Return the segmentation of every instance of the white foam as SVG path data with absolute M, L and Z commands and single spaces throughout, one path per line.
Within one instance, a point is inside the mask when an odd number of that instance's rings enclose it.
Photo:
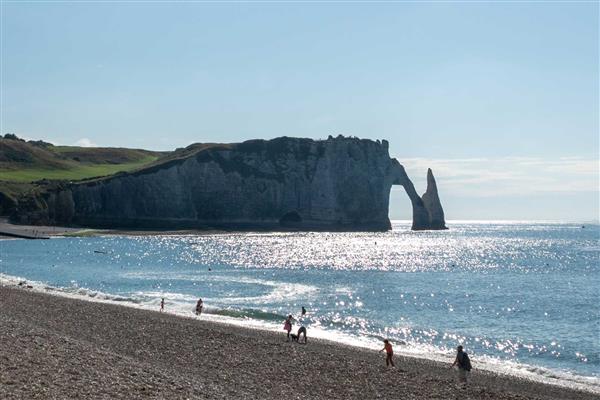
M 237 304 L 241 303 L 250 304 L 266 304 L 274 302 L 282 301 L 289 298 L 304 297 L 309 299 L 311 295 L 316 294 L 320 288 L 316 286 L 295 283 L 279 282 L 254 278 L 224 275 L 219 274 L 201 275 L 183 273 L 170 275 L 166 278 L 163 273 L 145 272 L 135 272 L 122 275 L 128 278 L 151 280 L 176 280 L 180 279 L 189 282 L 211 282 L 243 284 L 268 287 L 271 292 L 258 296 L 247 296 L 219 298 L 218 301 L 223 304 Z M 154 292 L 157 293 L 165 293 L 162 297 L 167 297 L 166 292 Z M 175 298 L 169 295 L 168 298 Z M 161 294 L 156 295 L 161 296 Z
M 291 298 L 297 298 L 301 297 L 306 299 L 310 299 L 310 295 L 315 293 L 318 291 L 318 287 L 303 284 L 260 281 L 260 280 L 256 283 L 263 285 L 269 286 L 273 289 L 269 293 L 260 296 L 244 297 L 236 297 L 220 298 L 218 302 L 229 304 L 243 303 L 266 304 L 282 301 Z

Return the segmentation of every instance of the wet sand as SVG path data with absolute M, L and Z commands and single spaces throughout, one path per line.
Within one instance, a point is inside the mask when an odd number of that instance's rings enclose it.
M 10 223 L 6 218 L 0 218 L 0 239 L 12 239 L 16 235 L 21 235 L 26 236 L 32 239 L 56 236 L 102 236 L 106 235 L 127 236 L 150 236 L 173 235 L 192 235 L 196 236 L 201 235 L 224 234 L 233 232 L 215 229 L 195 230 L 139 230 L 117 229 L 100 229 L 80 227 L 69 227 L 34 225 L 19 225 Z
M 5 238 L 12 238 L 12 235 L 21 235 L 33 238 L 39 238 L 53 236 L 59 236 L 71 234 L 82 230 L 78 228 L 61 227 L 49 226 L 20 225 L 10 224 L 6 218 L 0 218 L 0 239 Z
M 465 389 L 455 387 L 455 373 L 444 364 L 396 355 L 397 368 L 386 368 L 383 355 L 376 352 L 309 338 L 308 345 L 286 342 L 284 333 L 260 331 L 116 305 L 66 298 L 12 286 L 0 286 L 0 397 L 6 399 L 327 399 L 598 399 L 597 395 L 495 374 L 483 371 L 472 371 L 470 385 Z

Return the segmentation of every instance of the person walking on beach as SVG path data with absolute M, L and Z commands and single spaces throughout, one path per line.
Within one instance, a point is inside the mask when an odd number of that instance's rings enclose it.
M 286 318 L 286 319 L 284 323 L 284 330 L 287 331 L 287 341 L 291 340 L 290 339 L 290 333 L 292 329 L 292 324 L 293 318 L 291 314 Z
M 164 311 L 164 307 L 165 303 L 164 298 L 161 298 L 160 307 L 160 312 L 163 312 Z
M 196 305 L 195 314 L 199 316 L 201 315 L 203 307 L 203 300 L 200 298 L 197 303 Z
M 463 351 L 463 346 L 459 345 L 457 348 L 457 354 L 454 362 L 450 368 L 457 367 L 457 375 L 459 383 L 465 386 L 467 385 L 467 374 L 471 369 L 471 365 L 470 360 L 467 353 Z
M 384 348 L 379 351 L 381 352 L 385 351 L 387 355 L 386 356 L 386 367 L 387 365 L 389 368 L 390 363 L 392 367 L 396 367 L 395 366 L 393 359 L 393 349 L 391 343 L 386 339 L 384 339 Z

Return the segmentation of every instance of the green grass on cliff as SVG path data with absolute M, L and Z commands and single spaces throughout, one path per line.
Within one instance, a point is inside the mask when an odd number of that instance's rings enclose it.
M 119 164 L 87 164 L 73 165 L 67 169 L 49 168 L 40 167 L 36 168 L 23 168 L 12 170 L 0 169 L 0 180 L 19 182 L 30 182 L 43 179 L 60 180 L 80 180 L 95 177 L 112 175 L 118 172 L 125 172 L 137 169 L 149 164 L 159 157 L 147 157 L 136 162 Z
M 30 182 L 43 179 L 56 180 L 77 180 L 112 175 L 119 172 L 126 172 L 138 169 L 148 165 L 160 158 L 162 153 L 136 149 L 114 148 L 90 148 L 71 146 L 54 146 L 48 143 L 28 142 L 21 140 L 4 139 L 0 137 L 0 180 L 15 182 Z

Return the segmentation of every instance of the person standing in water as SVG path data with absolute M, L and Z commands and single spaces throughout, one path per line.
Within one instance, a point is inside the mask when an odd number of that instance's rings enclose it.
M 393 359 L 393 349 L 391 343 L 386 339 L 384 339 L 384 348 L 379 352 L 381 352 L 385 351 L 387 355 L 386 356 L 386 367 L 387 365 L 389 368 L 390 363 L 392 367 L 396 367 L 395 366 Z
M 203 302 L 201 298 L 197 302 L 195 311 L 196 315 L 200 316 L 202 312 L 203 306 Z
M 164 307 L 165 303 L 164 298 L 161 298 L 160 307 L 160 312 L 163 312 L 164 311 Z
M 301 314 L 303 317 L 306 313 L 307 312 L 304 306 L 302 306 L 301 310 Z

